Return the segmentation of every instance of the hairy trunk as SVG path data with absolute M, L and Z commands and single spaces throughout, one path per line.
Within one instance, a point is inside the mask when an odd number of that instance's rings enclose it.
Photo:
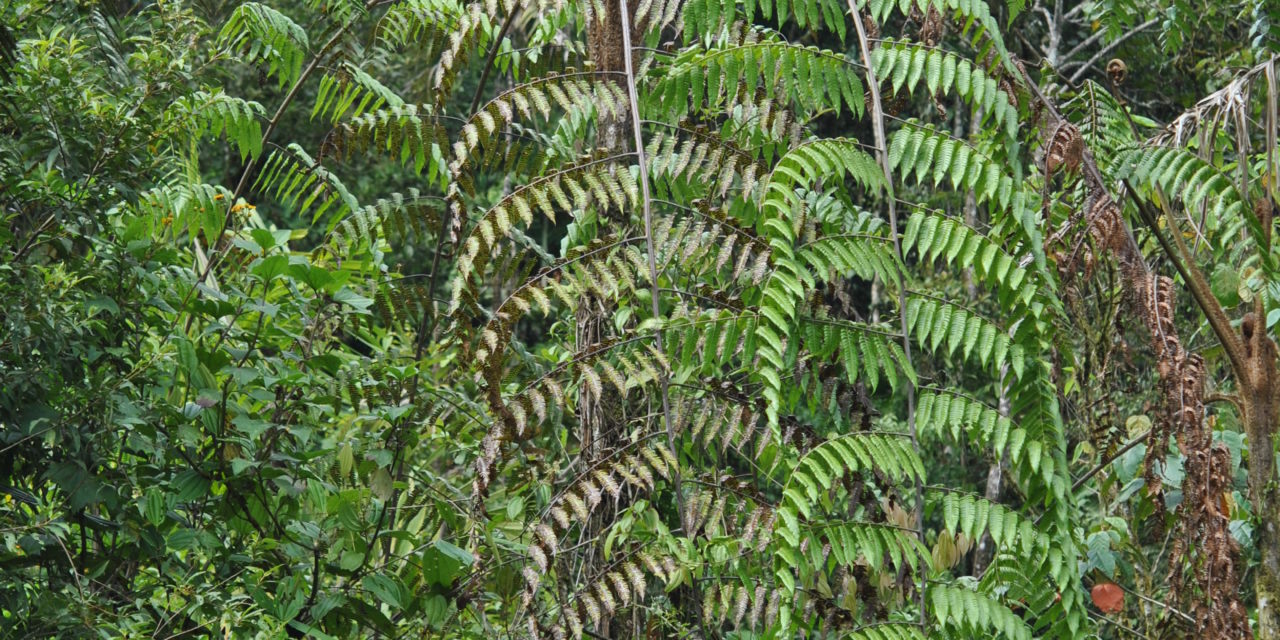
M 579 419 L 583 461 L 597 460 L 615 444 L 622 429 L 622 412 L 621 399 L 616 389 L 606 386 L 598 396 L 586 387 L 582 391 Z M 604 14 L 587 16 L 588 53 L 596 71 L 625 72 L 622 11 L 616 2 L 607 2 L 597 6 L 604 9 Z M 578 351 L 590 349 L 609 337 L 614 309 L 612 302 L 587 291 L 582 295 L 577 308 L 575 337 Z M 597 146 L 609 154 L 625 153 L 628 148 L 626 132 L 627 112 L 616 112 L 598 119 Z M 628 222 L 622 212 L 601 210 L 598 214 L 599 228 L 603 231 L 610 227 L 617 227 Z M 601 82 L 618 82 L 613 77 Z
M 1260 553 L 1260 561 L 1255 579 L 1258 614 L 1257 638 L 1261 640 L 1280 640 L 1280 496 L 1274 480 L 1274 454 L 1271 441 L 1277 423 L 1275 389 L 1267 388 L 1249 392 L 1242 398 L 1243 420 L 1250 443 L 1248 476 L 1250 497 L 1258 524 L 1254 537 Z
M 1260 640 L 1280 640 L 1280 494 L 1276 482 L 1273 438 L 1280 419 L 1280 379 L 1276 367 L 1277 358 L 1276 347 L 1267 334 L 1256 312 L 1247 315 L 1241 325 L 1247 363 L 1243 371 L 1239 371 L 1241 419 L 1249 441 L 1248 483 L 1250 498 L 1258 526 L 1255 537 L 1260 562 L 1255 579 L 1258 615 L 1257 636 Z

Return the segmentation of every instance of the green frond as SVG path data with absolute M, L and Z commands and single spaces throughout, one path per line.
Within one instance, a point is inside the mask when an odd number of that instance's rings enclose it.
M 1121 150 L 1131 145 L 1141 142 L 1130 123 L 1150 128 L 1155 124 L 1148 119 L 1133 115 L 1126 115 L 1126 108 L 1116 102 L 1108 89 L 1091 80 L 1086 80 L 1073 98 L 1061 106 L 1062 113 L 1077 126 L 1088 147 L 1101 168 L 1106 171 Z
M 269 156 L 253 187 L 256 191 L 269 194 L 302 217 L 312 212 L 312 223 L 316 222 L 327 213 L 332 211 L 333 219 L 330 226 L 338 224 L 345 215 L 360 208 L 358 203 L 338 177 L 309 156 L 303 148 L 292 142 L 287 148 L 274 150 Z
M 822 236 L 799 247 L 799 256 L 814 272 L 834 271 L 842 277 L 853 275 L 870 282 L 877 278 L 885 282 L 893 282 L 898 276 L 900 265 L 893 250 L 892 239 L 881 235 L 862 233 Z
M 805 216 L 801 191 L 814 188 L 820 180 L 852 178 L 875 193 L 884 183 L 883 176 L 875 161 L 852 140 L 831 139 L 810 142 L 791 150 L 775 166 L 765 187 L 762 214 L 757 224 L 761 237 L 768 238 L 774 259 L 775 268 L 766 282 L 761 300 L 761 314 L 767 321 L 759 323 L 757 330 L 760 346 L 761 365 L 755 373 L 765 382 L 763 392 L 768 404 L 769 425 L 775 426 L 783 401 L 781 372 L 787 369 L 786 337 L 791 335 L 798 307 L 815 284 L 814 278 L 797 258 L 794 246 Z
M 890 136 L 888 157 L 891 168 L 904 179 L 914 175 L 918 183 L 936 187 L 946 178 L 953 188 L 973 191 L 979 203 L 988 202 L 1008 210 L 1016 196 L 1022 195 L 1022 190 L 1019 181 L 1003 172 L 1007 163 L 997 162 L 965 141 L 957 139 L 928 125 L 908 122 Z
M 239 152 L 242 161 L 249 157 L 257 157 L 262 152 L 262 129 L 260 119 L 264 117 L 264 110 L 261 104 L 230 96 L 220 91 L 213 93 L 199 91 L 180 103 L 181 107 L 194 116 L 196 121 L 200 123 L 199 135 L 214 137 L 225 135 L 228 142 L 233 143 Z
M 974 109 L 982 108 L 984 122 L 990 121 L 1001 127 L 1009 140 L 1016 138 L 1019 126 L 1019 118 L 1015 99 L 1002 90 L 998 81 L 968 59 L 953 53 L 911 42 L 886 40 L 872 52 L 872 62 L 877 79 L 890 83 L 895 94 L 905 88 L 914 95 L 922 81 L 930 96 L 936 98 L 951 92 L 966 100 Z
M 883 623 L 874 623 L 854 630 L 842 636 L 846 640 L 925 640 L 925 636 L 916 622 L 885 622 Z
M 789 544 L 798 547 L 800 532 L 799 518 L 812 519 L 815 508 L 832 484 L 852 472 L 877 470 L 894 481 L 924 479 L 925 471 L 918 455 L 912 448 L 910 441 L 897 435 L 861 432 L 834 437 L 816 446 L 805 455 L 791 472 L 784 489 L 779 514 L 784 526 L 781 533 Z
M 307 0 L 307 5 L 310 10 L 324 13 L 333 23 L 344 24 L 368 14 L 363 0 Z
M 839 566 L 854 567 L 863 562 L 874 571 L 910 569 L 913 573 L 919 570 L 920 559 L 928 556 L 928 550 L 913 532 L 890 524 L 863 522 L 837 522 L 815 525 L 811 530 L 816 542 L 829 544 L 831 553 Z M 823 566 L 820 560 L 808 566 Z M 817 544 L 810 547 L 821 550 L 822 544 Z
M 367 111 L 372 111 L 387 106 L 393 109 L 404 107 L 404 101 L 393 91 L 358 66 L 349 62 L 343 62 L 338 69 L 322 76 L 311 118 L 321 117 L 335 123 L 349 113 L 353 117 L 358 117 Z
M 900 383 L 900 373 L 914 384 L 917 379 L 916 374 L 903 352 L 899 337 L 888 330 L 887 326 L 848 321 L 806 317 L 801 319 L 803 326 L 796 337 L 802 339 L 803 347 L 818 361 L 831 359 L 842 365 L 849 383 L 864 382 L 873 393 L 878 387 L 882 376 L 889 382 L 891 389 L 897 390 Z
M 931 498 L 934 507 L 941 509 L 946 530 L 952 533 L 962 533 L 971 540 L 978 540 L 986 533 L 998 547 L 1004 549 L 1017 549 L 1024 559 L 1045 554 L 1050 546 L 1050 541 L 1044 533 L 1036 528 L 1036 524 L 1015 511 L 976 496 L 946 492 Z
M 776 20 L 780 28 L 792 22 L 802 29 L 827 29 L 835 32 L 843 43 L 847 30 L 846 20 L 847 6 L 838 0 L 742 0 L 740 7 L 737 0 L 692 0 L 684 4 L 682 13 L 686 42 L 701 38 L 708 38 L 720 33 L 723 29 L 741 20 L 752 24 L 757 15 L 766 20 Z
M 964 588 L 951 585 L 933 584 L 928 588 L 928 600 L 933 618 L 940 624 L 950 626 L 973 637 L 990 637 L 993 631 L 1015 640 L 1031 640 L 1033 634 L 1026 622 L 1006 606 L 985 595 Z
M 307 32 L 286 15 L 264 4 L 256 2 L 246 2 L 236 7 L 219 34 L 219 42 L 229 50 L 243 56 L 248 63 L 268 63 L 268 76 L 276 76 L 281 87 L 297 81 L 301 74 L 302 64 L 309 47 Z
M 789 240 L 798 235 L 804 208 L 799 200 L 797 189 L 812 190 L 823 180 L 842 180 L 846 177 L 851 178 L 871 193 L 878 193 L 885 185 L 883 174 L 875 160 L 867 153 L 856 140 L 839 138 L 809 141 L 791 150 L 781 158 L 770 174 L 765 189 L 763 210 L 773 215 L 762 216 L 766 228 L 771 221 L 788 222 L 785 227 L 763 235 Z
M 707 50 L 692 49 L 680 55 L 654 87 L 652 108 L 673 121 L 687 112 L 729 112 L 740 102 L 754 100 L 757 88 L 763 88 L 766 100 L 785 99 L 807 113 L 833 110 L 838 116 L 844 108 L 860 119 L 865 109 L 864 91 L 856 63 L 839 53 L 775 40 L 756 41 L 760 32 L 749 32 L 745 42 Z
M 1063 465 L 1057 460 L 1053 445 L 1042 440 L 1044 427 L 1032 419 L 1028 421 L 1028 428 L 1017 425 L 994 409 L 972 398 L 949 389 L 925 388 L 917 400 L 917 424 L 921 432 L 948 435 L 957 443 L 961 442 L 960 433 L 964 432 L 972 445 L 991 452 L 997 459 L 1007 456 L 1018 476 L 1024 479 L 1042 481 L 1044 486 L 1056 490 L 1055 485 L 1061 480 L 1056 474 L 1063 472 Z
M 434 58 L 434 54 L 444 46 L 449 32 L 457 26 L 462 7 L 447 0 L 402 0 L 392 4 L 376 25 L 373 36 L 375 50 L 383 54 L 393 52 L 413 44 L 426 58 Z
M 905 253 L 914 248 L 921 261 L 926 262 L 941 261 L 957 269 L 973 269 L 976 278 L 990 286 L 1002 302 L 1029 306 L 1033 315 L 1039 317 L 1045 306 L 1039 302 L 1038 280 L 1011 255 L 992 239 L 967 226 L 962 220 L 919 209 L 906 220 L 902 248 Z
M 415 172 L 427 168 L 433 180 L 442 180 L 448 175 L 443 160 L 443 153 L 448 147 L 448 134 L 431 107 L 421 107 L 410 103 L 364 113 L 338 126 L 328 144 L 344 157 L 370 150 L 386 152 L 403 164 L 412 160 Z
M 1140 145 L 1135 145 L 1121 150 L 1113 161 L 1111 170 L 1117 177 L 1129 180 L 1137 188 L 1149 191 L 1159 190 L 1169 197 L 1180 200 L 1192 216 L 1198 218 L 1203 216 L 1205 229 L 1215 232 L 1224 221 L 1246 220 L 1251 235 L 1266 256 L 1270 252 L 1259 223 L 1247 206 L 1235 183 L 1220 170 L 1188 149 Z
M 907 331 L 918 345 L 934 354 L 950 357 L 958 355 L 964 359 L 973 361 L 997 373 L 1006 363 L 1017 377 L 1021 377 L 1025 371 L 1024 347 L 1012 341 L 1006 331 L 990 319 L 954 303 L 913 293 L 909 295 L 905 311 Z
M 975 59 L 983 59 L 993 50 L 1004 71 L 1015 79 L 1015 84 L 1022 84 L 1022 77 L 1011 55 L 1005 46 L 998 23 L 993 16 L 986 0 L 855 0 L 860 9 L 869 9 L 872 18 L 879 24 L 885 24 L 895 9 L 904 15 L 910 15 L 914 8 L 926 13 L 931 8 L 945 15 L 951 15 L 956 23 L 962 25 L 961 34 L 978 50 Z

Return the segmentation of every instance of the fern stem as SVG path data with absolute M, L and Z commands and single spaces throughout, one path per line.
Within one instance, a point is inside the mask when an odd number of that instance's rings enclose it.
M 470 106 L 468 114 L 473 115 L 478 107 L 484 91 L 500 46 L 511 26 L 520 8 L 517 4 L 512 6 L 497 35 L 491 44 L 482 72 L 477 89 Z
M 647 260 L 651 289 L 651 311 L 655 321 L 660 317 L 661 311 L 659 298 L 661 290 L 659 283 L 654 239 L 651 194 L 635 80 L 631 39 L 631 16 L 627 0 L 619 0 L 624 62 L 631 120 L 638 167 L 642 201 L 642 211 L 647 252 Z M 669 448 L 675 453 L 674 434 L 670 411 L 669 382 L 666 371 L 659 371 L 659 380 L 663 413 L 663 421 Z M 681 521 L 681 529 L 687 531 L 685 522 L 686 516 L 681 495 L 679 467 L 672 469 L 672 478 Z M 665 353 L 661 330 L 655 333 L 655 347 L 661 353 Z
M 871 115 L 876 147 L 876 155 L 882 168 L 889 197 L 887 201 L 890 229 L 895 255 L 897 259 L 898 297 L 903 350 L 907 364 L 913 369 L 911 344 L 906 312 L 906 286 L 902 266 L 905 262 L 901 246 L 893 184 L 884 125 L 885 115 L 883 110 L 879 86 L 871 56 L 866 29 L 855 0 L 846 0 L 858 35 L 860 52 L 866 69 L 868 89 L 871 99 Z M 918 456 L 920 451 L 915 416 L 915 386 L 909 378 L 904 381 L 907 406 L 907 425 L 913 449 Z M 917 537 L 924 545 L 923 526 L 923 493 L 922 480 L 917 478 L 915 484 L 914 520 Z M 918 595 L 919 609 L 919 621 L 922 628 L 926 625 L 926 611 L 925 607 L 927 582 L 922 576 Z

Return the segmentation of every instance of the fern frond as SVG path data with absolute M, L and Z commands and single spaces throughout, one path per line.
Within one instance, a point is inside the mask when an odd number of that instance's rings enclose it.
M 672 120 L 683 114 L 702 111 L 723 112 L 731 111 L 743 91 L 754 92 L 758 86 L 764 89 L 766 99 L 784 98 L 810 114 L 831 109 L 838 115 L 844 108 L 860 119 L 865 107 L 864 89 L 855 63 L 840 53 L 778 41 L 755 41 L 758 32 L 750 32 L 744 43 L 704 51 L 692 50 L 680 56 L 654 88 L 655 108 Z
M 1191 211 L 1204 213 L 1205 227 L 1210 231 L 1216 231 L 1222 221 L 1246 219 L 1251 234 L 1260 247 L 1267 249 L 1264 235 L 1258 222 L 1246 205 L 1235 183 L 1220 170 L 1191 151 L 1180 147 L 1155 147 L 1142 145 L 1122 149 L 1113 162 L 1112 170 L 1114 174 L 1148 190 L 1158 189 L 1171 197 L 1178 198 Z
M 922 81 L 930 96 L 936 98 L 951 91 L 964 99 L 975 109 L 982 109 L 984 122 L 993 121 L 1010 140 L 1016 138 L 1019 125 L 1016 100 L 1002 89 L 999 82 L 966 58 L 950 52 L 907 41 L 886 40 L 871 53 L 876 77 L 883 82 L 890 82 L 894 93 L 900 92 L 905 87 L 913 96 Z
M 490 19 L 493 13 L 486 13 L 484 5 L 480 3 L 470 3 L 457 19 L 457 23 L 447 31 L 447 41 L 440 54 L 434 82 L 433 90 L 436 94 L 436 107 L 442 107 L 451 95 L 453 86 L 459 72 L 466 67 L 465 63 L 474 52 L 483 50 L 489 46 L 489 34 L 494 31 Z
M 246 2 L 236 7 L 219 34 L 219 44 L 242 56 L 250 63 L 268 62 L 268 76 L 275 75 L 282 87 L 297 81 L 301 74 L 302 64 L 309 47 L 306 31 L 289 17 L 273 8 L 258 2 Z
M 797 547 L 800 542 L 800 518 L 812 519 L 814 508 L 824 493 L 832 487 L 833 483 L 851 472 L 877 470 L 894 481 L 909 479 L 924 479 L 925 471 L 918 455 L 911 447 L 910 441 L 898 436 L 875 433 L 854 433 L 833 438 L 816 446 L 803 457 L 789 476 L 785 487 L 779 513 L 784 526 L 780 532 L 789 544 Z
M 405 104 L 364 113 L 339 126 L 327 144 L 335 149 L 340 156 L 345 157 L 369 150 L 377 150 L 386 152 L 403 164 L 412 160 L 415 171 L 420 172 L 428 166 L 431 175 L 443 177 L 448 174 L 444 170 L 443 153 L 448 147 L 448 135 L 431 108 L 410 104 Z
M 235 145 L 240 154 L 241 162 L 250 157 L 256 157 L 262 153 L 262 129 L 260 119 L 264 117 L 264 110 L 261 104 L 227 95 L 220 90 L 214 93 L 199 91 L 179 103 L 185 109 L 189 112 L 200 125 L 199 135 L 215 137 L 225 135 L 227 140 Z
M 439 233 L 444 205 L 442 198 L 422 195 L 417 189 L 410 189 L 407 194 L 393 193 L 390 198 L 380 199 L 375 203 L 353 211 L 336 226 L 329 236 L 340 254 L 346 254 L 361 243 L 368 243 L 372 248 L 380 237 L 410 238 L 425 239 L 435 233 Z
M 752 23 L 758 13 L 765 20 L 776 19 L 780 27 L 792 22 L 802 29 L 810 28 L 816 30 L 824 27 L 833 30 L 843 43 L 847 29 L 845 17 L 848 8 L 837 0 L 743 0 L 740 8 L 737 0 L 692 0 L 684 4 L 682 13 L 686 41 L 718 34 L 727 26 L 741 20 Z
M 1021 377 L 1025 369 L 1024 350 L 1022 345 L 1012 341 L 1004 329 L 991 320 L 957 304 L 913 293 L 908 298 L 905 312 L 907 331 L 920 346 L 934 353 L 947 356 L 959 355 L 965 359 L 970 359 L 997 372 L 1007 364 L 1016 376 Z
M 1024 558 L 1041 555 L 1049 549 L 1050 541 L 1044 533 L 1036 528 L 1035 523 L 1008 508 L 976 496 L 946 492 L 932 499 L 933 504 L 942 510 L 944 525 L 949 532 L 963 534 L 971 540 L 977 540 L 988 533 L 999 548 L 1018 549 Z
M 904 253 L 914 248 L 922 261 L 933 262 L 942 261 L 958 269 L 973 269 L 976 278 L 988 284 L 1002 302 L 1030 306 L 1033 315 L 1039 316 L 1045 306 L 1039 302 L 1038 281 L 1027 269 L 1019 265 L 1017 260 L 992 239 L 978 232 L 957 219 L 926 211 L 918 211 L 907 218 L 902 245 Z
M 538 116 L 544 121 L 551 120 L 554 106 L 567 113 L 583 111 L 592 113 L 598 118 L 616 118 L 625 113 L 627 98 L 619 83 L 605 80 L 617 74 L 608 72 L 570 72 L 530 80 L 506 90 L 493 98 L 468 118 L 452 147 L 453 157 L 450 166 L 452 175 L 463 175 L 472 165 L 472 157 L 478 149 L 493 155 L 493 148 L 504 142 L 498 136 L 519 117 L 529 121 Z
M 933 617 L 940 624 L 950 626 L 973 637 L 984 636 L 995 630 L 1014 640 L 1031 640 L 1033 634 L 1026 622 L 1007 607 L 985 595 L 956 586 L 938 584 L 930 586 L 928 593 Z
M 295 143 L 291 143 L 286 148 L 274 150 L 268 158 L 254 186 L 255 190 L 268 193 L 285 205 L 294 209 L 299 216 L 305 216 L 312 211 L 312 224 L 332 209 L 334 217 L 331 227 L 339 222 L 345 214 L 359 209 L 359 204 L 337 176 L 309 156 L 303 148 Z
M 434 54 L 447 42 L 447 36 L 457 25 L 461 8 L 452 3 L 438 0 L 402 0 L 393 4 L 379 20 L 373 32 L 374 48 L 380 55 L 388 54 L 411 44 L 415 45 L 425 58 L 434 58 Z
M 358 66 L 345 60 L 335 71 L 326 74 L 321 78 L 317 97 L 310 118 L 325 118 L 334 123 L 350 113 L 352 117 L 357 117 L 366 112 L 380 109 L 385 105 L 393 109 L 403 107 L 405 103 L 397 94 Z
M 799 189 L 813 189 L 820 180 L 827 178 L 843 179 L 850 177 L 872 191 L 878 191 L 884 182 L 883 175 L 873 159 L 859 148 L 858 142 L 842 139 L 809 142 L 788 152 L 773 169 L 765 188 L 762 214 L 757 225 L 762 237 L 768 237 L 776 266 L 766 283 L 762 297 L 761 313 L 768 321 L 759 323 L 757 333 L 760 340 L 761 365 L 756 373 L 766 382 L 763 393 L 769 404 L 768 414 L 771 427 L 776 425 L 783 399 L 780 371 L 786 370 L 787 352 L 783 337 L 790 336 L 798 305 L 805 299 L 805 291 L 814 288 L 814 278 L 796 257 L 794 245 L 805 218 L 804 202 L 798 193 Z
M 499 238 L 505 237 L 517 223 L 527 226 L 532 224 L 535 208 L 554 222 L 557 209 L 564 211 L 584 210 L 594 203 L 603 206 L 613 205 L 622 210 L 629 210 L 639 199 L 638 188 L 629 167 L 617 163 L 627 155 L 600 158 L 569 166 L 541 177 L 516 189 L 493 206 L 473 225 L 457 262 L 457 285 L 454 290 L 455 308 L 475 274 L 484 269 Z
M 1004 164 L 996 162 L 964 141 L 955 138 L 928 125 L 907 122 L 905 126 L 893 133 L 889 142 L 889 160 L 891 168 L 905 179 L 913 175 L 920 184 L 927 184 L 930 180 L 935 188 L 945 178 L 949 179 L 953 188 L 973 191 L 979 203 L 990 201 L 1005 209 L 1009 208 L 1013 199 L 1022 192 L 1018 181 L 1003 172 Z
M 668 197 L 673 194 L 686 201 L 692 201 L 705 196 L 723 198 L 735 185 L 747 194 L 756 188 L 758 175 L 765 171 L 752 153 L 703 128 L 690 128 L 675 126 L 669 131 L 659 131 L 647 137 L 646 156 L 649 160 L 651 181 L 658 197 Z M 654 127 L 666 127 L 661 123 L 649 123 Z
M 916 380 L 916 374 L 901 347 L 900 338 L 882 326 L 847 321 L 805 317 L 800 320 L 804 326 L 797 337 L 801 338 L 805 348 L 817 362 L 832 358 L 841 364 L 850 383 L 864 382 L 873 393 L 878 387 L 882 374 L 893 390 L 897 390 L 900 384 L 899 371 L 914 384 Z
M 1020 72 L 1004 43 L 998 23 L 995 19 L 986 0 L 856 0 L 859 9 L 868 9 L 873 19 L 879 24 L 885 24 L 895 9 L 907 16 L 914 8 L 926 13 L 931 9 L 951 15 L 956 22 L 962 25 L 962 33 L 978 52 L 977 59 L 982 59 L 994 53 L 1001 65 L 1003 72 L 1014 78 L 1017 85 L 1022 83 Z

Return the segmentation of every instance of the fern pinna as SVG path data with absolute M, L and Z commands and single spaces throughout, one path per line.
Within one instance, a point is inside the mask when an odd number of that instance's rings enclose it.
M 538 2 L 316 2 L 331 26 L 311 37 L 286 15 L 253 2 L 241 4 L 224 30 L 225 41 L 285 86 L 318 85 L 311 116 L 333 127 L 315 151 L 270 140 L 278 114 L 260 130 L 261 106 L 214 95 L 201 105 L 213 134 L 225 132 L 260 169 L 253 191 L 326 223 L 325 250 L 336 260 L 373 260 L 388 274 L 375 293 L 384 323 L 399 328 L 410 362 L 438 349 L 453 383 L 473 386 L 481 404 L 467 407 L 467 422 L 483 425 L 483 436 L 462 439 L 448 469 L 433 472 L 471 500 L 438 530 L 477 561 L 449 595 L 451 637 L 514 635 L 534 637 L 793 637 L 798 633 L 864 638 L 982 637 L 1080 637 L 1089 627 L 1079 576 L 1064 434 L 1049 357 L 1058 303 L 1037 232 L 1041 199 L 1022 166 L 1023 82 L 982 0 Z M 940 446 L 970 447 L 1010 470 L 1018 499 L 1002 504 L 929 482 L 924 460 Z M 363 197 L 338 176 L 363 156 L 386 156 L 416 179 L 412 191 Z M 425 54 L 432 64 L 398 91 L 377 76 L 395 51 Z M 408 370 L 429 391 L 412 395 L 406 417 L 454 397 L 429 386 L 442 372 Z M 993 125 L 971 136 L 949 130 L 946 109 L 962 109 Z M 383 573 L 409 600 L 424 578 L 408 569 Z M 985 215 L 981 223 L 944 212 L 969 193 Z M 966 552 L 982 539 L 995 545 L 994 560 L 975 572 Z M 941 284 L 962 272 L 977 292 L 961 301 Z M 411 249 L 422 275 L 400 275 L 391 258 Z M 428 552 L 418 549 L 386 563 L 407 568 Z M 876 35 L 908 24 L 925 28 L 882 40 Z

